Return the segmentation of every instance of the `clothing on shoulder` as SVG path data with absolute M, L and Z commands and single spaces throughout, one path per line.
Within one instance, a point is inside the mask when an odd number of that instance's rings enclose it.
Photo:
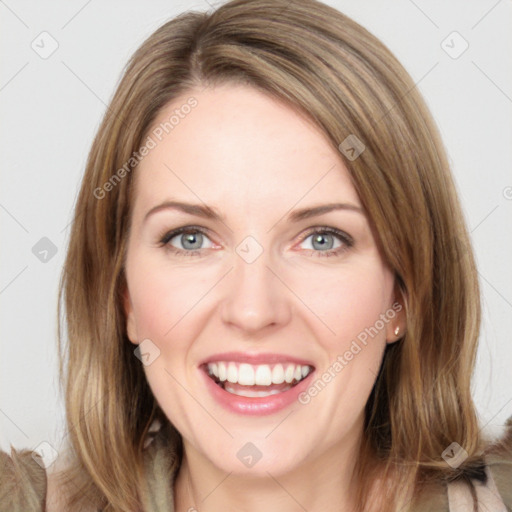
M 506 422 L 504 435 L 492 442 L 485 451 L 483 473 L 469 475 L 466 483 L 463 479 L 434 487 L 415 503 L 414 512 L 470 512 L 474 510 L 480 512 L 512 512 L 512 415 Z M 46 470 L 40 456 L 30 450 L 16 450 L 12 447 L 10 455 L 0 449 L 0 512 L 49 512 L 46 507 L 46 500 L 48 481 Z M 145 456 L 147 479 L 146 494 L 143 498 L 144 504 L 144 512 L 174 511 L 172 486 L 169 486 L 169 474 L 174 476 L 179 465 L 178 457 L 168 449 L 168 437 L 160 434 L 161 430 L 159 426 L 150 430 Z M 478 499 L 478 508 L 474 508 L 474 498 Z

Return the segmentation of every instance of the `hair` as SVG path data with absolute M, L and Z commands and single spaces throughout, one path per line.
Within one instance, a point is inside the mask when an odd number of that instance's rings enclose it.
M 158 113 L 172 100 L 198 88 L 244 83 L 306 115 L 326 136 L 348 169 L 385 260 L 392 271 L 405 308 L 406 332 L 398 342 L 388 345 L 365 411 L 364 432 L 354 478 L 360 510 L 364 510 L 369 488 L 380 479 L 391 482 L 380 510 L 407 509 L 406 494 L 411 488 L 417 497 L 427 483 L 481 476 L 483 442 L 470 389 L 480 325 L 480 300 L 475 264 L 465 223 L 444 148 L 436 126 L 413 80 L 387 47 L 365 29 L 339 11 L 315 0 L 232 0 L 210 13 L 187 11 L 161 26 L 139 47 L 129 61 L 92 144 L 76 204 L 59 291 L 59 320 L 64 303 L 67 344 L 59 324 L 60 371 L 65 393 L 66 417 L 72 461 L 68 474 L 71 485 L 69 511 L 87 496 L 95 496 L 108 512 L 140 509 L 144 472 L 142 444 L 152 420 L 162 415 L 127 336 L 123 296 L 126 286 L 124 267 L 134 191 L 133 172 L 126 172 L 100 198 L 99 191 L 143 144 Z M 459 467 L 453 468 L 442 459 L 442 452 L 455 440 L 469 455 Z M 350 134 L 366 146 L 357 159 L 349 158 L 338 148 Z

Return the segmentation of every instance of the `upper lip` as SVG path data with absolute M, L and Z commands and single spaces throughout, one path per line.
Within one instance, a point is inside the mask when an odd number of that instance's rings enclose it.
M 223 353 L 218 353 L 210 356 L 201 361 L 200 366 L 209 363 L 224 361 L 230 361 L 255 365 L 284 363 L 292 363 L 300 365 L 315 367 L 311 362 L 304 359 L 289 355 L 274 353 L 255 353 L 233 352 L 225 352 Z

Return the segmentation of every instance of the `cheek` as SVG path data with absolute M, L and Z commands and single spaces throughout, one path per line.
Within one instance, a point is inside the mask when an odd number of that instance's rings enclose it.
M 199 272 L 177 266 L 172 267 L 164 262 L 140 254 L 132 257 L 133 266 L 127 276 L 139 342 L 148 339 L 158 347 L 159 355 L 148 365 L 144 367 L 146 377 L 156 399 L 172 419 L 176 426 L 184 428 L 179 419 L 186 417 L 184 403 L 180 400 L 181 386 L 176 383 L 182 383 L 188 380 L 186 363 L 190 348 L 205 326 L 200 317 L 201 313 L 202 299 L 217 279 L 210 271 Z
M 295 288 L 308 306 L 323 323 L 318 322 L 318 332 L 322 329 L 323 335 L 318 337 L 333 348 L 342 349 L 348 342 L 376 325 L 379 332 L 375 337 L 381 339 L 385 338 L 385 330 L 379 321 L 380 315 L 385 313 L 391 302 L 393 283 L 390 272 L 373 258 L 367 261 L 358 261 L 357 265 L 348 265 L 335 272 L 331 269 L 321 269 L 311 275 L 307 281 L 298 281 Z
M 136 263 L 128 277 L 130 294 L 139 341 L 147 338 L 152 340 L 159 348 L 165 359 L 169 360 L 171 353 L 176 354 L 187 350 L 205 325 L 201 315 L 208 301 L 208 293 L 219 278 L 213 266 L 204 266 L 199 270 L 192 265 L 186 267 L 168 263 L 162 258 L 145 258 L 143 254 L 132 259 Z

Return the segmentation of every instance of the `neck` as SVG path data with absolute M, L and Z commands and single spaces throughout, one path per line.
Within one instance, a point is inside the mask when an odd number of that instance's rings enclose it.
M 175 512 L 212 512 L 220 510 L 230 511 L 241 510 L 248 512 L 295 512 L 302 509 L 311 512 L 322 512 L 333 509 L 333 502 L 338 512 L 351 512 L 355 511 L 354 490 L 357 483 L 353 481 L 354 466 L 358 455 L 359 443 L 347 443 L 346 439 L 338 445 L 329 447 L 324 453 L 315 454 L 300 466 L 284 474 L 273 475 L 271 471 L 266 471 L 264 475 L 252 476 L 238 474 L 234 472 L 226 473 L 215 466 L 184 440 L 184 457 L 174 485 Z

